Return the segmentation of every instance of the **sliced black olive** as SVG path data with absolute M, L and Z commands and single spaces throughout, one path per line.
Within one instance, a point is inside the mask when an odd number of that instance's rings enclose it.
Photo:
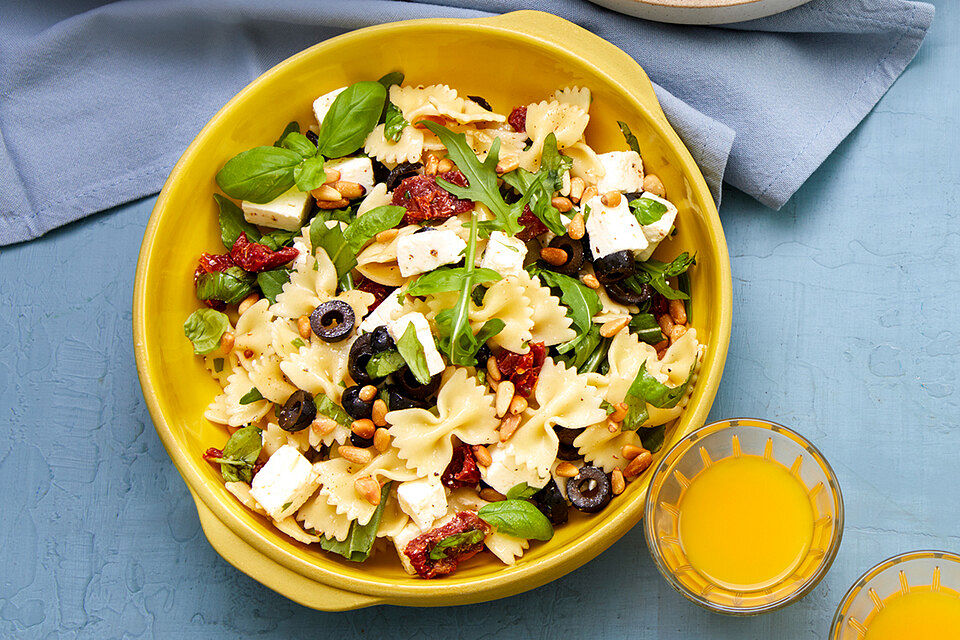
M 489 112 L 493 110 L 490 104 L 487 100 L 480 96 L 470 95 L 468 98 Z
M 393 348 L 395 345 L 394 339 L 390 336 L 386 326 L 381 326 L 374 329 L 372 333 L 371 344 L 371 348 L 374 353 L 378 353 L 386 351 Z
M 296 390 L 288 399 L 283 406 L 277 411 L 278 425 L 284 430 L 290 432 L 298 432 L 308 427 L 316 417 L 316 407 L 313 397 L 309 392 L 302 390 Z
M 553 429 L 554 430 L 561 444 L 565 444 L 573 447 L 574 440 L 585 430 L 583 429 L 574 429 L 558 426 Z
M 338 342 L 348 337 L 355 325 L 355 312 L 349 304 L 341 300 L 330 300 L 319 305 L 315 308 L 310 317 L 310 322 L 313 332 L 322 340 L 329 343 Z
M 405 396 L 394 388 L 388 388 L 388 398 L 387 403 L 390 411 L 400 410 L 412 408 L 417 408 L 426 409 L 430 407 L 430 403 L 426 401 L 412 399 Z
M 591 466 L 583 466 L 577 476 L 569 479 L 566 486 L 567 495 L 572 505 L 584 513 L 594 513 L 603 509 L 610 501 L 612 497 L 611 483 L 608 477 L 601 469 Z
M 568 521 L 568 506 L 555 481 L 551 479 L 549 483 L 532 496 L 532 500 L 534 504 L 549 520 L 554 525 L 559 525 Z
M 393 385 L 402 395 L 415 400 L 425 400 L 434 394 L 438 390 L 441 378 L 441 374 L 439 373 L 433 376 L 428 384 L 424 385 L 420 383 L 410 370 L 405 366 L 404 368 L 392 375 L 392 381 Z
M 558 447 L 557 457 L 561 460 L 568 461 L 578 460 L 582 457 L 577 448 L 571 445 L 560 443 Z
M 483 344 L 477 352 L 476 357 L 478 364 L 478 368 L 482 368 L 485 367 L 487 360 L 492 356 L 492 352 L 487 344 Z
M 402 162 L 391 170 L 385 180 L 388 192 L 394 190 L 398 184 L 407 178 L 418 174 L 423 165 L 419 162 L 412 163 L 408 162 Z
M 351 445 L 356 447 L 363 448 L 367 448 L 373 445 L 373 438 L 364 438 L 352 432 L 350 438 Z
M 567 258 L 566 262 L 560 265 L 553 265 L 540 260 L 540 266 L 570 276 L 577 276 L 584 262 L 584 252 L 583 245 L 580 241 L 572 239 L 567 235 L 557 236 L 550 241 L 548 247 L 562 249 L 566 254 Z
M 430 232 L 436 230 L 432 227 L 428 226 L 423 226 L 415 231 L 413 235 L 418 234 L 426 232 Z
M 632 253 L 627 250 L 621 250 L 596 259 L 593 263 L 596 277 L 601 283 L 606 284 L 622 280 L 634 274 L 636 269 L 635 263 Z
M 320 443 L 318 449 L 310 448 L 302 454 L 308 459 L 309 462 L 313 463 L 323 461 L 329 459 L 329 455 L 330 449 L 328 445 Z
M 319 141 L 318 134 L 310 130 L 308 130 L 304 136 L 311 141 L 315 146 Z
M 619 303 L 627 305 L 635 305 L 640 306 L 652 300 L 654 291 L 652 287 L 648 284 L 643 284 L 639 292 L 622 282 L 611 282 L 604 285 L 606 292 L 611 299 Z
M 341 403 L 347 414 L 355 420 L 370 418 L 373 404 L 373 400 L 368 402 L 364 401 L 359 397 L 359 393 L 364 385 L 356 385 L 345 388 L 341 398 Z
M 351 378 L 359 385 L 363 385 L 372 382 L 372 379 L 367 372 L 366 366 L 370 358 L 374 353 L 372 346 L 373 333 L 363 333 L 356 339 L 351 347 L 348 359 L 348 370 Z
M 371 157 L 370 159 L 372 165 L 375 183 L 385 182 L 389 176 L 391 170 L 381 162 L 375 158 Z

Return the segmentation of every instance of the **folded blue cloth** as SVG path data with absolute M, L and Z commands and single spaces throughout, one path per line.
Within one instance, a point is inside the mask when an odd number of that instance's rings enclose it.
M 934 14 L 932 5 L 904 0 L 819 0 L 771 18 L 720 27 L 692 27 L 658 24 L 623 16 L 581 0 L 439 0 L 428 2 L 271 0 L 156 1 L 129 0 L 96 6 L 98 0 L 63 0 L 54 3 L 6 1 L 0 14 L 0 245 L 31 239 L 75 219 L 158 191 L 176 160 L 206 121 L 238 90 L 278 61 L 321 40 L 370 24 L 423 17 L 477 17 L 524 8 L 540 9 L 570 19 L 622 48 L 639 62 L 653 80 L 666 113 L 699 162 L 717 200 L 722 180 L 778 209 L 875 104 L 916 53 Z

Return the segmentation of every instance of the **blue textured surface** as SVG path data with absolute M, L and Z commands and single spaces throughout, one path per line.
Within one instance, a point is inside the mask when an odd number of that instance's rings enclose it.
M 655 571 L 637 528 L 586 567 L 532 592 L 482 605 L 432 610 L 385 607 L 342 614 L 316 613 L 287 601 L 225 564 L 204 540 L 191 499 L 152 429 L 136 378 L 130 329 L 133 268 L 152 199 L 93 217 L 27 244 L 0 250 L 0 638 L 508 638 L 823 638 L 838 600 L 860 572 L 891 554 L 915 548 L 960 549 L 957 503 L 960 400 L 957 357 L 960 352 L 960 239 L 957 222 L 960 208 L 960 42 L 960 4 L 942 0 L 929 38 L 917 58 L 876 109 L 779 214 L 733 191 L 726 194 L 722 213 L 733 263 L 735 323 L 727 368 L 712 416 L 756 415 L 794 426 L 820 446 L 838 473 L 846 497 L 847 525 L 839 557 L 825 581 L 802 602 L 781 612 L 750 620 L 724 618 L 702 611 L 671 590 Z

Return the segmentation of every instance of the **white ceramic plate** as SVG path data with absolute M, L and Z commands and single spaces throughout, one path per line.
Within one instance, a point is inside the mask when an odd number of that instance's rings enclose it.
M 598 4 L 619 12 L 655 21 L 684 24 L 720 24 L 745 21 L 768 16 L 788 10 L 804 4 L 811 0 L 590 0 Z

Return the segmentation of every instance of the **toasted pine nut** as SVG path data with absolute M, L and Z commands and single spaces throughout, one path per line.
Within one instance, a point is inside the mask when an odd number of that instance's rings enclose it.
M 500 159 L 496 167 L 496 172 L 499 174 L 507 173 L 514 170 L 519 167 L 519 158 L 514 156 Z
M 674 325 L 674 322 L 669 314 L 664 314 L 659 316 L 657 320 L 663 334 L 668 337 Z
M 687 331 L 687 327 L 678 324 L 673 326 L 670 333 L 669 338 L 671 344 L 679 340 Z
M 225 353 L 229 353 L 233 348 L 235 340 L 235 336 L 233 332 L 229 331 L 225 331 L 221 338 L 221 350 Z
M 621 427 L 620 423 L 619 423 L 608 418 L 606 422 L 608 431 L 611 433 L 616 433 L 620 431 Z
M 512 414 L 519 414 L 526 410 L 528 406 L 527 400 L 523 397 L 519 395 L 515 395 L 512 400 L 509 407 L 509 412 Z
M 581 199 L 585 188 L 585 184 L 582 178 L 578 177 L 571 178 L 570 187 L 570 191 L 569 198 L 575 202 L 579 202 Z
M 628 405 L 624 402 L 616 403 L 614 412 L 609 415 L 609 419 L 610 419 L 616 422 L 622 422 L 626 416 L 629 409 Z
M 376 427 L 371 419 L 364 418 L 364 419 L 355 420 L 351 425 L 351 431 L 360 438 L 369 439 L 373 437 L 376 430 Z
M 491 390 L 495 392 L 497 391 L 500 383 L 498 381 L 494 380 L 488 376 L 487 379 L 487 383 Z
M 565 264 L 569 259 L 566 251 L 557 247 L 544 247 L 540 253 L 541 257 L 548 263 L 555 266 L 559 266 Z
M 601 201 L 605 206 L 612 207 L 617 207 L 621 202 L 622 197 L 620 193 L 616 191 L 611 191 L 606 193 L 601 197 Z
M 567 232 L 571 239 L 576 240 L 582 239 L 585 234 L 585 221 L 582 212 L 577 211 L 570 223 L 567 226 Z
M 516 431 L 519 426 L 521 416 L 512 414 L 504 418 L 501 422 L 499 432 L 499 437 L 501 442 L 506 442 Z
M 351 462 L 358 464 L 368 464 L 372 459 L 372 454 L 368 449 L 345 445 L 344 446 L 340 446 L 338 450 L 341 456 Z
M 511 381 L 506 380 L 499 383 L 496 395 L 495 407 L 497 417 L 503 417 L 508 411 L 515 393 L 515 386 Z
M 309 316 L 303 315 L 298 318 L 297 322 L 298 332 L 302 339 L 306 339 L 310 338 L 312 329 Z
M 377 241 L 383 243 L 387 243 L 391 241 L 398 236 L 398 229 L 392 228 L 380 232 L 375 236 Z
M 671 317 L 676 324 L 685 325 L 687 321 L 687 316 L 684 301 L 682 300 L 669 300 L 669 309 Z
M 489 467 L 493 463 L 491 455 L 486 447 L 481 445 L 474 445 L 471 447 L 478 465 L 485 467 Z
M 489 378 L 495 381 L 500 381 L 502 378 L 502 376 L 496 361 L 496 357 L 489 357 L 486 364 L 487 374 Z
M 386 452 L 390 447 L 392 439 L 387 429 L 380 428 L 375 431 L 373 438 L 375 448 L 382 453 Z
M 373 385 L 364 385 L 360 390 L 358 394 L 359 399 L 365 402 L 369 402 L 373 400 L 376 396 L 378 391 L 377 387 Z
M 348 199 L 339 199 L 341 200 L 329 201 L 325 201 L 317 200 L 317 207 L 322 210 L 329 210 L 340 209 L 348 207 L 350 203 Z
M 486 487 L 479 492 L 479 497 L 488 502 L 497 502 L 505 500 L 506 498 L 504 495 L 489 487 Z
M 561 196 L 553 197 L 551 201 L 552 206 L 562 213 L 565 213 L 571 210 L 573 205 L 569 199 L 565 197 Z
M 346 199 L 355 199 L 360 197 L 364 194 L 365 190 L 363 186 L 355 182 L 339 180 L 332 186 Z
M 643 187 L 644 191 L 651 193 L 659 197 L 665 197 L 665 189 L 660 179 L 654 174 L 647 174 L 643 179 Z
M 669 340 L 665 339 L 660 342 L 652 345 L 655 350 L 658 351 L 664 350 L 669 347 Z
M 339 426 L 337 422 L 325 416 L 319 416 L 311 424 L 311 430 L 319 436 L 324 436 L 334 431 Z
M 337 182 L 340 178 L 341 175 L 339 170 L 335 169 L 325 168 L 325 184 Z
M 318 202 L 323 201 L 337 201 L 343 198 L 342 194 L 330 184 L 325 184 L 310 192 L 311 194 Z
M 581 276 L 581 280 L 584 285 L 592 289 L 599 289 L 600 284 L 596 277 L 592 274 L 587 273 Z
M 579 469 L 574 465 L 569 462 L 562 462 L 557 465 L 555 472 L 557 476 L 568 478 L 573 478 L 579 474 Z
M 623 475 L 627 478 L 635 478 L 644 472 L 651 464 L 653 460 L 652 455 L 649 451 L 644 450 L 642 453 L 632 460 L 623 471 Z
M 355 479 L 355 489 L 367 502 L 373 505 L 379 505 L 381 497 L 381 488 L 378 481 L 371 477 L 367 476 Z
M 666 347 L 665 349 L 661 349 L 657 350 L 657 358 L 658 360 L 662 360 L 665 355 L 667 351 Z
M 618 319 L 608 321 L 602 325 L 599 331 L 600 335 L 606 338 L 610 338 L 614 336 L 627 326 L 630 321 L 630 317 L 623 317 Z
M 377 427 L 382 427 L 388 424 L 385 417 L 388 412 L 388 408 L 386 402 L 382 399 L 378 399 L 374 401 L 371 413 L 371 418 Z
M 437 167 L 437 173 L 445 173 L 454 170 L 456 167 L 452 160 L 448 158 L 444 158 L 439 161 Z
M 431 153 L 427 155 L 426 161 L 424 165 L 424 173 L 427 175 L 436 175 L 438 169 L 439 161 L 436 155 Z
M 611 488 L 613 495 L 621 495 L 625 489 L 625 479 L 622 471 L 618 468 L 612 472 L 611 479 Z
M 621 449 L 621 454 L 624 459 L 628 460 L 632 460 L 647 450 L 643 448 L 633 445 L 626 444 Z
M 581 202 L 585 202 L 598 195 L 598 191 L 596 186 L 590 185 L 585 188 L 581 198 Z
M 239 303 L 238 310 L 238 314 L 242 316 L 249 308 L 259 300 L 259 294 L 255 293 L 252 293 Z

